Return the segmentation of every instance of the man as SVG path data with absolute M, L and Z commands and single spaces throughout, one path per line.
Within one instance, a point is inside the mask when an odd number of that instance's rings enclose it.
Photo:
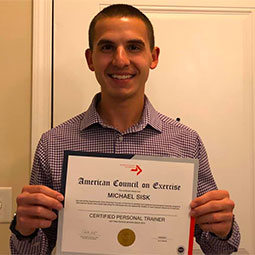
M 61 185 L 61 172 L 64 150 L 94 151 L 104 153 L 121 153 L 160 156 L 199 158 L 198 197 L 191 202 L 191 216 L 195 217 L 196 222 L 195 237 L 205 254 L 229 254 L 238 249 L 240 238 L 238 227 L 233 216 L 234 202 L 230 200 L 228 192 L 217 189 L 209 167 L 206 152 L 201 140 L 195 131 L 157 112 L 143 93 L 150 69 L 155 69 L 158 63 L 159 48 L 154 46 L 154 40 L 153 29 L 147 17 L 135 8 L 127 5 L 112 5 L 99 13 L 91 22 L 89 33 L 89 47 L 85 54 L 89 69 L 94 72 L 101 87 L 101 93 L 95 96 L 91 105 L 88 110 L 44 134 L 39 142 L 35 156 L 31 178 L 30 185 L 24 187 L 17 199 L 17 215 L 11 228 L 14 233 L 11 238 L 11 248 L 13 254 L 50 254 L 56 243 L 57 211 L 62 210 L 63 195 L 59 193 Z

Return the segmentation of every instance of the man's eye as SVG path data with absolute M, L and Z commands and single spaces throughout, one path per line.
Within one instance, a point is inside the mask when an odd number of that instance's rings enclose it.
M 130 51 L 140 51 L 141 49 L 142 48 L 136 45 L 129 45 L 128 48 Z
M 111 51 L 113 48 L 113 46 L 111 45 L 103 45 L 101 48 L 102 51 Z

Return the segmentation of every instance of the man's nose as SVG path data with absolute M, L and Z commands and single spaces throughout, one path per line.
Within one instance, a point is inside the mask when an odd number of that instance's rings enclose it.
M 112 62 L 113 64 L 114 65 L 120 68 L 122 68 L 129 65 L 130 63 L 130 61 L 127 53 L 125 49 L 126 48 L 120 47 L 118 48 L 117 48 L 114 54 Z

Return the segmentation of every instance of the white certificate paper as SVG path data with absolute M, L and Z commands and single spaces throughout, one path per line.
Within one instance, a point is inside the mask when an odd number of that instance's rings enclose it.
M 157 255 L 192 254 L 194 229 L 194 220 L 189 217 L 189 204 L 196 195 L 197 185 L 198 161 L 194 159 L 186 159 L 129 155 L 100 154 L 66 151 L 62 177 L 62 191 L 65 197 L 63 210 L 59 213 L 57 243 L 57 254 L 66 255 L 77 254 L 118 255 L 122 254 L 135 255 Z

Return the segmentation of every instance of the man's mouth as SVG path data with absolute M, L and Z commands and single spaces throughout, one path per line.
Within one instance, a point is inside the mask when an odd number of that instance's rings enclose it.
M 109 74 L 110 77 L 114 79 L 121 80 L 130 79 L 134 77 L 136 75 L 128 74 Z

